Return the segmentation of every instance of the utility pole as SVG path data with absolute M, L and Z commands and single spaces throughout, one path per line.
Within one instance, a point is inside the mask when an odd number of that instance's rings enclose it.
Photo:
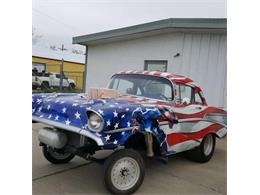
M 85 50 L 86 48 L 85 53 L 85 67 L 83 75 L 83 90 L 82 88 L 83 93 L 86 93 L 86 82 L 87 78 L 86 80 L 87 74 L 87 69 L 88 55 L 88 46 L 86 46 Z
M 62 58 L 60 68 L 60 84 L 59 86 L 60 92 L 63 88 L 63 79 L 64 75 L 63 70 L 64 65 L 63 52 L 63 51 L 68 49 L 64 48 L 64 44 L 63 43 L 61 48 L 57 48 L 60 49 L 62 52 Z

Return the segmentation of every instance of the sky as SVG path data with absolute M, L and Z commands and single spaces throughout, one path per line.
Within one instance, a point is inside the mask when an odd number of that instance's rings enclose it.
M 72 45 L 72 37 L 124 27 L 169 18 L 226 18 L 226 0 L 157 0 L 84 0 L 32 0 L 32 27 L 34 30 L 34 37 L 36 36 L 40 38 L 33 39 L 33 54 L 36 52 L 46 56 L 51 52 L 61 53 L 59 49 L 63 43 L 67 50 L 66 53 L 73 58 L 80 58 L 75 61 L 80 61 L 84 62 L 84 55 L 81 55 L 84 50 L 83 46 Z M 72 54 L 72 49 L 76 49 L 81 52 L 81 54 Z M 50 49 L 50 46 L 55 46 L 55 49 Z

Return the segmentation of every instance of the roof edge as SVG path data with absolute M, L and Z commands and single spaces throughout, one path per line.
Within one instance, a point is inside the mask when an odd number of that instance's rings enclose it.
M 37 58 L 45 59 L 48 60 L 52 60 L 61 62 L 62 60 L 61 59 L 55 58 L 44 57 L 36 55 L 32 55 L 32 57 Z M 68 60 L 63 60 L 65 62 L 70 63 L 81 65 L 85 65 L 86 64 L 74 61 Z
M 105 31 L 96 33 L 73 37 L 72 41 L 74 45 L 75 44 L 87 45 L 88 42 L 98 41 L 98 40 L 111 38 L 130 35 L 132 34 L 141 33 L 149 31 L 153 31 L 157 30 L 170 28 L 174 28 L 178 29 L 179 28 L 208 29 L 226 29 L 227 27 L 227 19 L 225 18 L 168 18 L 170 19 L 166 19 L 137 25 L 121 28 Z

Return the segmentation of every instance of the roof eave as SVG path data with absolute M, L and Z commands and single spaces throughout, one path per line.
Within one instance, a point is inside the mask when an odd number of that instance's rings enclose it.
M 188 29 L 221 29 L 225 30 L 227 28 L 226 25 L 226 19 L 174 19 L 170 18 L 170 19 L 163 20 L 132 26 L 118 29 L 112 30 L 86 35 L 73 37 L 73 44 L 76 44 L 87 45 L 90 43 L 95 43 L 95 41 L 97 41 L 109 39 L 119 37 L 129 36 L 148 32 L 169 29 L 183 30 Z

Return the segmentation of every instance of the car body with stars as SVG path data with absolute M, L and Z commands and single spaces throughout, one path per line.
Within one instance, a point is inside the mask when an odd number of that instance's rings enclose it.
M 105 185 L 110 192 L 117 194 L 132 193 L 139 188 L 143 180 L 144 174 L 144 162 L 138 151 L 147 149 L 146 134 L 152 135 L 152 147 L 155 157 L 166 158 L 170 155 L 186 151 L 188 157 L 200 162 L 208 162 L 213 155 L 215 146 L 215 139 L 224 137 L 227 133 L 226 120 L 226 111 L 220 108 L 208 105 L 201 89 L 194 81 L 187 77 L 170 73 L 155 71 L 122 71 L 112 76 L 107 88 L 115 90 L 120 94 L 118 98 L 89 98 L 84 94 L 53 93 L 49 94 L 33 94 L 32 103 L 32 120 L 49 125 L 39 131 L 39 138 L 40 144 L 43 148 L 43 153 L 47 160 L 56 164 L 69 162 L 76 155 L 92 160 L 94 155 L 98 150 L 111 150 L 116 151 L 105 160 Z

